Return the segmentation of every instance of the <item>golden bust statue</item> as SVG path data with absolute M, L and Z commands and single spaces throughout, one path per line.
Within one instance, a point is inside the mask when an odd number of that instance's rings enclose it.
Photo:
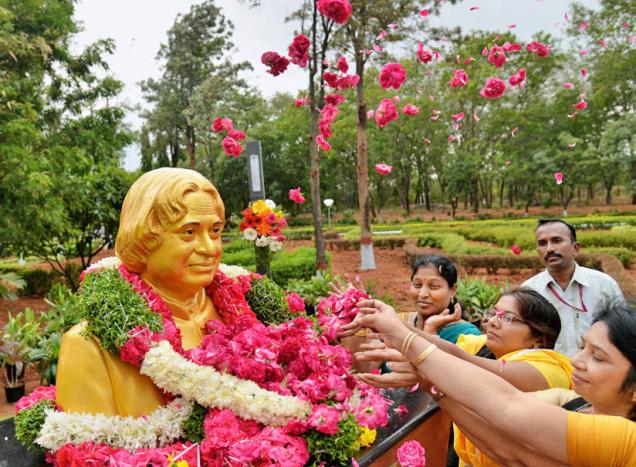
M 142 279 L 156 290 L 168 306 L 182 335 L 182 343 L 185 350 L 197 346 L 203 336 L 203 325 L 210 319 L 220 319 L 204 289 L 211 283 L 220 261 L 222 250 L 221 235 L 225 219 L 224 205 L 215 187 L 202 175 L 192 170 L 172 168 L 162 168 L 144 174 L 130 188 L 123 203 L 115 250 L 117 256 L 130 271 L 139 274 Z M 138 369 L 103 349 L 96 338 L 85 338 L 81 332 L 86 323 L 81 323 L 70 330 L 63 336 L 59 359 L 57 378 L 57 403 L 67 412 L 102 413 L 108 415 L 139 416 L 147 414 L 166 401 L 148 377 L 140 375 Z

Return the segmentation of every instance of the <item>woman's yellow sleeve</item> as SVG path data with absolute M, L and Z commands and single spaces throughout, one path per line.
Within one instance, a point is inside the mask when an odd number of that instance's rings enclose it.
M 567 445 L 569 463 L 574 466 L 636 466 L 636 423 L 622 417 L 589 414 L 568 412 Z
M 561 388 L 570 389 L 572 386 L 572 367 L 570 363 L 569 358 L 557 352 L 550 350 L 537 350 L 521 351 L 514 354 L 502 357 L 502 360 L 511 361 L 522 361 L 528 363 L 538 370 L 545 379 L 550 388 Z

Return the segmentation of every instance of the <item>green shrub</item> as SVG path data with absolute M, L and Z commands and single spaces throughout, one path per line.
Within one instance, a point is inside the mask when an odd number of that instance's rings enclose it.
M 255 265 L 255 258 L 254 247 L 248 250 L 240 250 L 232 252 L 224 252 L 221 259 L 222 262 L 229 265 L 237 265 L 245 267 L 249 267 L 251 265 Z
M 343 213 L 342 217 L 339 222 L 341 224 L 350 225 L 354 225 L 357 223 L 354 216 L 354 211 L 350 209 L 346 209 Z
M 277 325 L 293 319 L 293 316 L 289 309 L 286 295 L 283 289 L 273 281 L 267 277 L 263 277 L 260 279 L 254 279 L 250 288 L 245 297 L 259 320 L 269 325 Z
M 53 409 L 55 405 L 53 401 L 47 400 L 43 400 L 25 410 L 21 410 L 15 417 L 15 430 L 16 438 L 29 450 L 38 450 L 39 446 L 34 444 L 44 423 L 46 416 L 45 411 L 48 409 Z
M 471 321 L 477 321 L 482 319 L 485 312 L 493 306 L 497 301 L 502 291 L 501 286 L 490 284 L 483 280 L 479 279 L 458 280 L 457 298 L 464 307 L 465 312 Z
M 56 272 L 51 270 L 47 271 L 42 269 L 22 269 L 20 272 L 27 285 L 21 290 L 21 295 L 32 296 L 38 296 L 43 297 L 47 295 L 55 282 L 61 280 L 60 276 Z
M 292 279 L 309 279 L 316 274 L 316 252 L 315 248 L 307 247 L 301 247 L 290 253 L 282 252 L 275 254 L 271 264 L 272 279 L 283 288 L 287 288 L 287 283 Z M 330 257 L 327 253 L 327 262 L 329 265 Z
M 223 257 L 228 254 L 234 253 L 247 250 L 253 252 L 254 248 L 253 242 L 246 240 L 242 239 L 238 239 L 227 243 L 223 243 Z
M 587 253 L 602 253 L 609 254 L 614 256 L 621 262 L 624 267 L 629 268 L 631 265 L 634 258 L 634 252 L 629 249 L 621 247 L 592 247 L 590 248 L 586 248 L 583 250 Z
M 329 286 L 330 279 L 329 275 L 323 278 L 315 276 L 308 279 L 290 279 L 287 283 L 286 287 L 290 292 L 294 292 L 302 297 L 306 305 L 315 307 L 320 300 L 328 295 L 331 290 Z

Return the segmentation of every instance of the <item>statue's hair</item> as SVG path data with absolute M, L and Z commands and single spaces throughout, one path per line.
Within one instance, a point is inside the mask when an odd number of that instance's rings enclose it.
M 187 214 L 187 207 L 183 200 L 187 194 L 200 191 L 209 193 L 214 200 L 219 217 L 224 221 L 225 217 L 224 204 L 217 190 L 211 182 L 198 172 L 192 170 L 179 168 L 161 168 L 146 173 L 136 180 L 127 193 L 121 210 L 120 223 L 115 246 L 116 255 L 130 271 L 140 273 L 144 270 L 148 255 L 162 244 L 162 231 L 170 224 L 177 222 Z

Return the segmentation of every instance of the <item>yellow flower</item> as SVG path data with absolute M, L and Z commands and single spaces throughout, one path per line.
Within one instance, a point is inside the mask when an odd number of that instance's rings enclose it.
M 370 446 L 376 439 L 377 432 L 375 429 L 373 430 L 360 425 L 361 431 L 360 435 L 354 444 L 353 447 L 356 451 L 364 447 Z
M 276 213 L 278 218 L 278 219 L 282 219 L 284 216 L 283 212 L 280 210 Z
M 267 205 L 264 200 L 258 200 L 252 204 L 251 208 L 255 215 L 256 214 L 265 214 L 272 210 Z
M 169 466 L 172 467 L 190 467 L 188 462 L 184 460 L 174 461 L 174 457 L 172 454 L 168 456 Z

